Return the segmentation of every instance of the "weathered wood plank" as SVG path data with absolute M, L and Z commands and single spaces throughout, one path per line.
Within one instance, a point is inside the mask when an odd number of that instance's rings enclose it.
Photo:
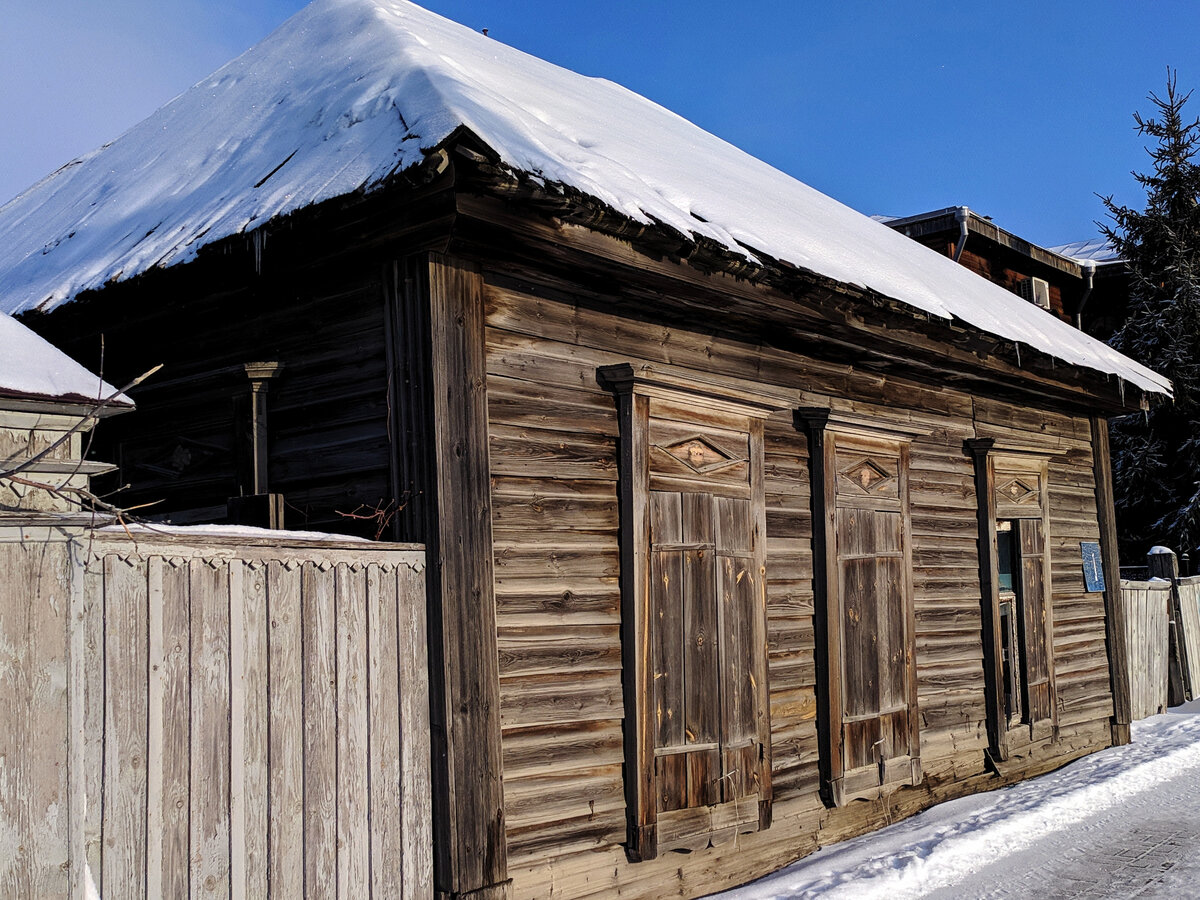
M 301 585 L 303 612 L 303 729 L 304 883 L 306 893 L 328 895 L 337 893 L 337 725 L 338 719 L 335 573 L 332 566 L 304 562 L 301 568 Z
M 148 589 L 146 569 L 134 559 L 123 560 L 114 554 L 105 558 L 105 693 L 104 858 L 102 888 L 103 894 L 146 897 L 146 800 L 148 649 Z
M 511 458 L 524 461 L 500 472 L 515 474 L 545 468 L 536 457 L 556 454 L 555 437 L 537 442 L 532 452 L 523 438 L 527 428 L 508 435 L 498 431 L 489 435 L 485 335 L 482 277 L 469 264 L 433 253 L 428 258 L 428 295 L 434 472 L 434 512 L 429 535 L 431 558 L 438 562 L 431 581 L 434 717 L 438 865 L 437 888 L 461 894 L 494 887 L 507 881 L 502 782 L 501 711 L 495 629 L 489 453 L 489 436 L 497 462 Z M 615 472 L 615 458 L 610 457 L 609 467 Z
M 295 563 L 272 560 L 267 567 L 267 592 L 269 631 L 268 663 L 270 674 L 268 702 L 269 770 L 269 839 L 268 844 L 269 884 L 272 900 L 303 896 L 305 883 L 304 823 L 305 715 L 304 703 L 305 639 L 303 622 L 305 609 L 301 586 L 301 570 Z
M 336 819 L 337 829 L 337 897 L 349 900 L 370 895 L 370 864 L 368 728 L 368 699 L 366 577 L 361 567 L 340 563 L 335 567 L 335 607 L 337 694 L 337 757 L 336 778 L 338 802 Z

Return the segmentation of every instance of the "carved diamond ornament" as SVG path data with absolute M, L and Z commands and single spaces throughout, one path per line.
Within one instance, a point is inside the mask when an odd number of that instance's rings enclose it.
M 891 476 L 868 458 L 842 472 L 843 476 L 867 493 L 872 493 L 881 485 L 890 480 Z
M 662 448 L 665 452 L 695 471 L 703 473 L 739 460 L 729 455 L 701 437 L 693 437 Z
M 1031 486 L 1018 478 L 1013 478 L 998 488 L 998 494 L 1014 503 L 1025 503 L 1037 498 L 1038 491 L 1036 486 Z

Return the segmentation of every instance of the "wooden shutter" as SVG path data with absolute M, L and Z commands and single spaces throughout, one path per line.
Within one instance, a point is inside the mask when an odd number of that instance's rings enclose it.
M 756 674 L 763 649 L 756 646 L 758 631 L 755 621 L 758 609 L 756 588 L 761 588 L 761 574 L 757 572 L 752 510 L 750 500 L 715 497 L 717 540 L 716 546 L 721 640 L 721 798 L 724 803 L 761 795 L 763 748 L 759 696 Z
M 651 491 L 651 618 L 653 625 L 653 693 L 657 811 L 661 813 L 761 798 L 763 748 L 756 669 L 756 590 L 755 553 L 751 501 L 706 493 Z
M 1053 719 L 1053 702 L 1051 688 L 1051 668 L 1048 627 L 1048 599 L 1046 590 L 1043 522 L 1039 519 L 1020 519 L 1015 522 L 1018 533 L 1020 560 L 1019 597 L 1022 613 L 1020 619 L 1022 651 L 1025 678 L 1023 703 L 1031 726 Z
M 625 789 L 629 856 L 648 860 L 668 849 L 696 849 L 734 839 L 737 834 L 768 827 L 771 820 L 771 775 L 765 572 L 766 507 L 764 493 L 763 422 L 776 404 L 720 385 L 683 381 L 676 375 L 623 364 L 598 368 L 597 382 L 612 391 L 618 400 L 623 676 L 625 711 Z
M 837 456 L 836 548 L 838 572 L 838 613 L 840 620 L 842 794 L 851 795 L 872 791 L 885 783 L 913 782 L 919 769 L 918 729 L 911 680 L 912 657 L 905 518 L 908 509 L 901 492 L 902 455 L 898 446 L 859 447 L 839 445 Z
M 719 803 L 721 774 L 720 743 L 721 712 L 716 549 L 712 496 L 703 494 L 651 491 L 651 619 L 653 635 L 652 700 L 656 726 L 655 755 L 657 810 L 664 812 Z

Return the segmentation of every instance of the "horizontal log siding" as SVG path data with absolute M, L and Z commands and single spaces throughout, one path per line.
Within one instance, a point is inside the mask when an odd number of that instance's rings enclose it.
M 1095 673 L 1083 665 L 1094 638 L 1103 639 L 1103 602 L 1069 577 L 1071 541 L 1096 538 L 1094 502 L 1083 494 L 1091 489 L 1087 421 L 1048 416 L 1028 423 L 1029 411 L 997 403 L 986 409 L 986 435 L 1028 436 L 1034 446 L 1051 446 L 1064 433 L 1070 451 L 1052 466 L 1052 500 L 1070 507 L 1071 521 L 1052 525 L 1056 615 L 1065 623 L 1054 647 L 1066 670 L 1059 687 L 1094 697 L 1065 718 L 1061 742 L 1031 747 L 1003 780 L 984 773 L 985 730 L 975 488 L 964 439 L 976 436 L 974 400 L 962 393 L 904 383 L 775 350 L 589 310 L 501 276 L 490 279 L 486 290 L 489 414 L 508 847 L 514 897 L 693 896 L 759 876 L 825 844 L 861 833 L 945 799 L 1046 770 L 1107 743 L 1107 680 L 1102 643 Z M 618 568 L 615 403 L 594 381 L 597 366 L 620 362 L 674 366 L 793 398 L 789 406 L 767 420 L 765 434 L 770 692 L 773 742 L 774 824 L 762 833 L 740 836 L 737 845 L 633 864 L 625 862 Z M 912 444 L 911 489 L 917 666 L 925 784 L 893 794 L 887 804 L 861 803 L 826 811 L 818 798 L 811 536 L 807 445 L 791 423 L 791 406 L 831 405 L 921 432 Z

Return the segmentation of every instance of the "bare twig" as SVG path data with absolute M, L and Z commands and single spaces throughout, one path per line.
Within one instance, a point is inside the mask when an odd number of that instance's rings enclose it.
M 373 539 L 379 540 L 395 515 L 407 505 L 394 499 L 390 500 L 385 504 L 381 498 L 373 508 L 362 503 L 351 512 L 336 511 L 338 515 L 354 520 L 375 522 L 376 529 Z

